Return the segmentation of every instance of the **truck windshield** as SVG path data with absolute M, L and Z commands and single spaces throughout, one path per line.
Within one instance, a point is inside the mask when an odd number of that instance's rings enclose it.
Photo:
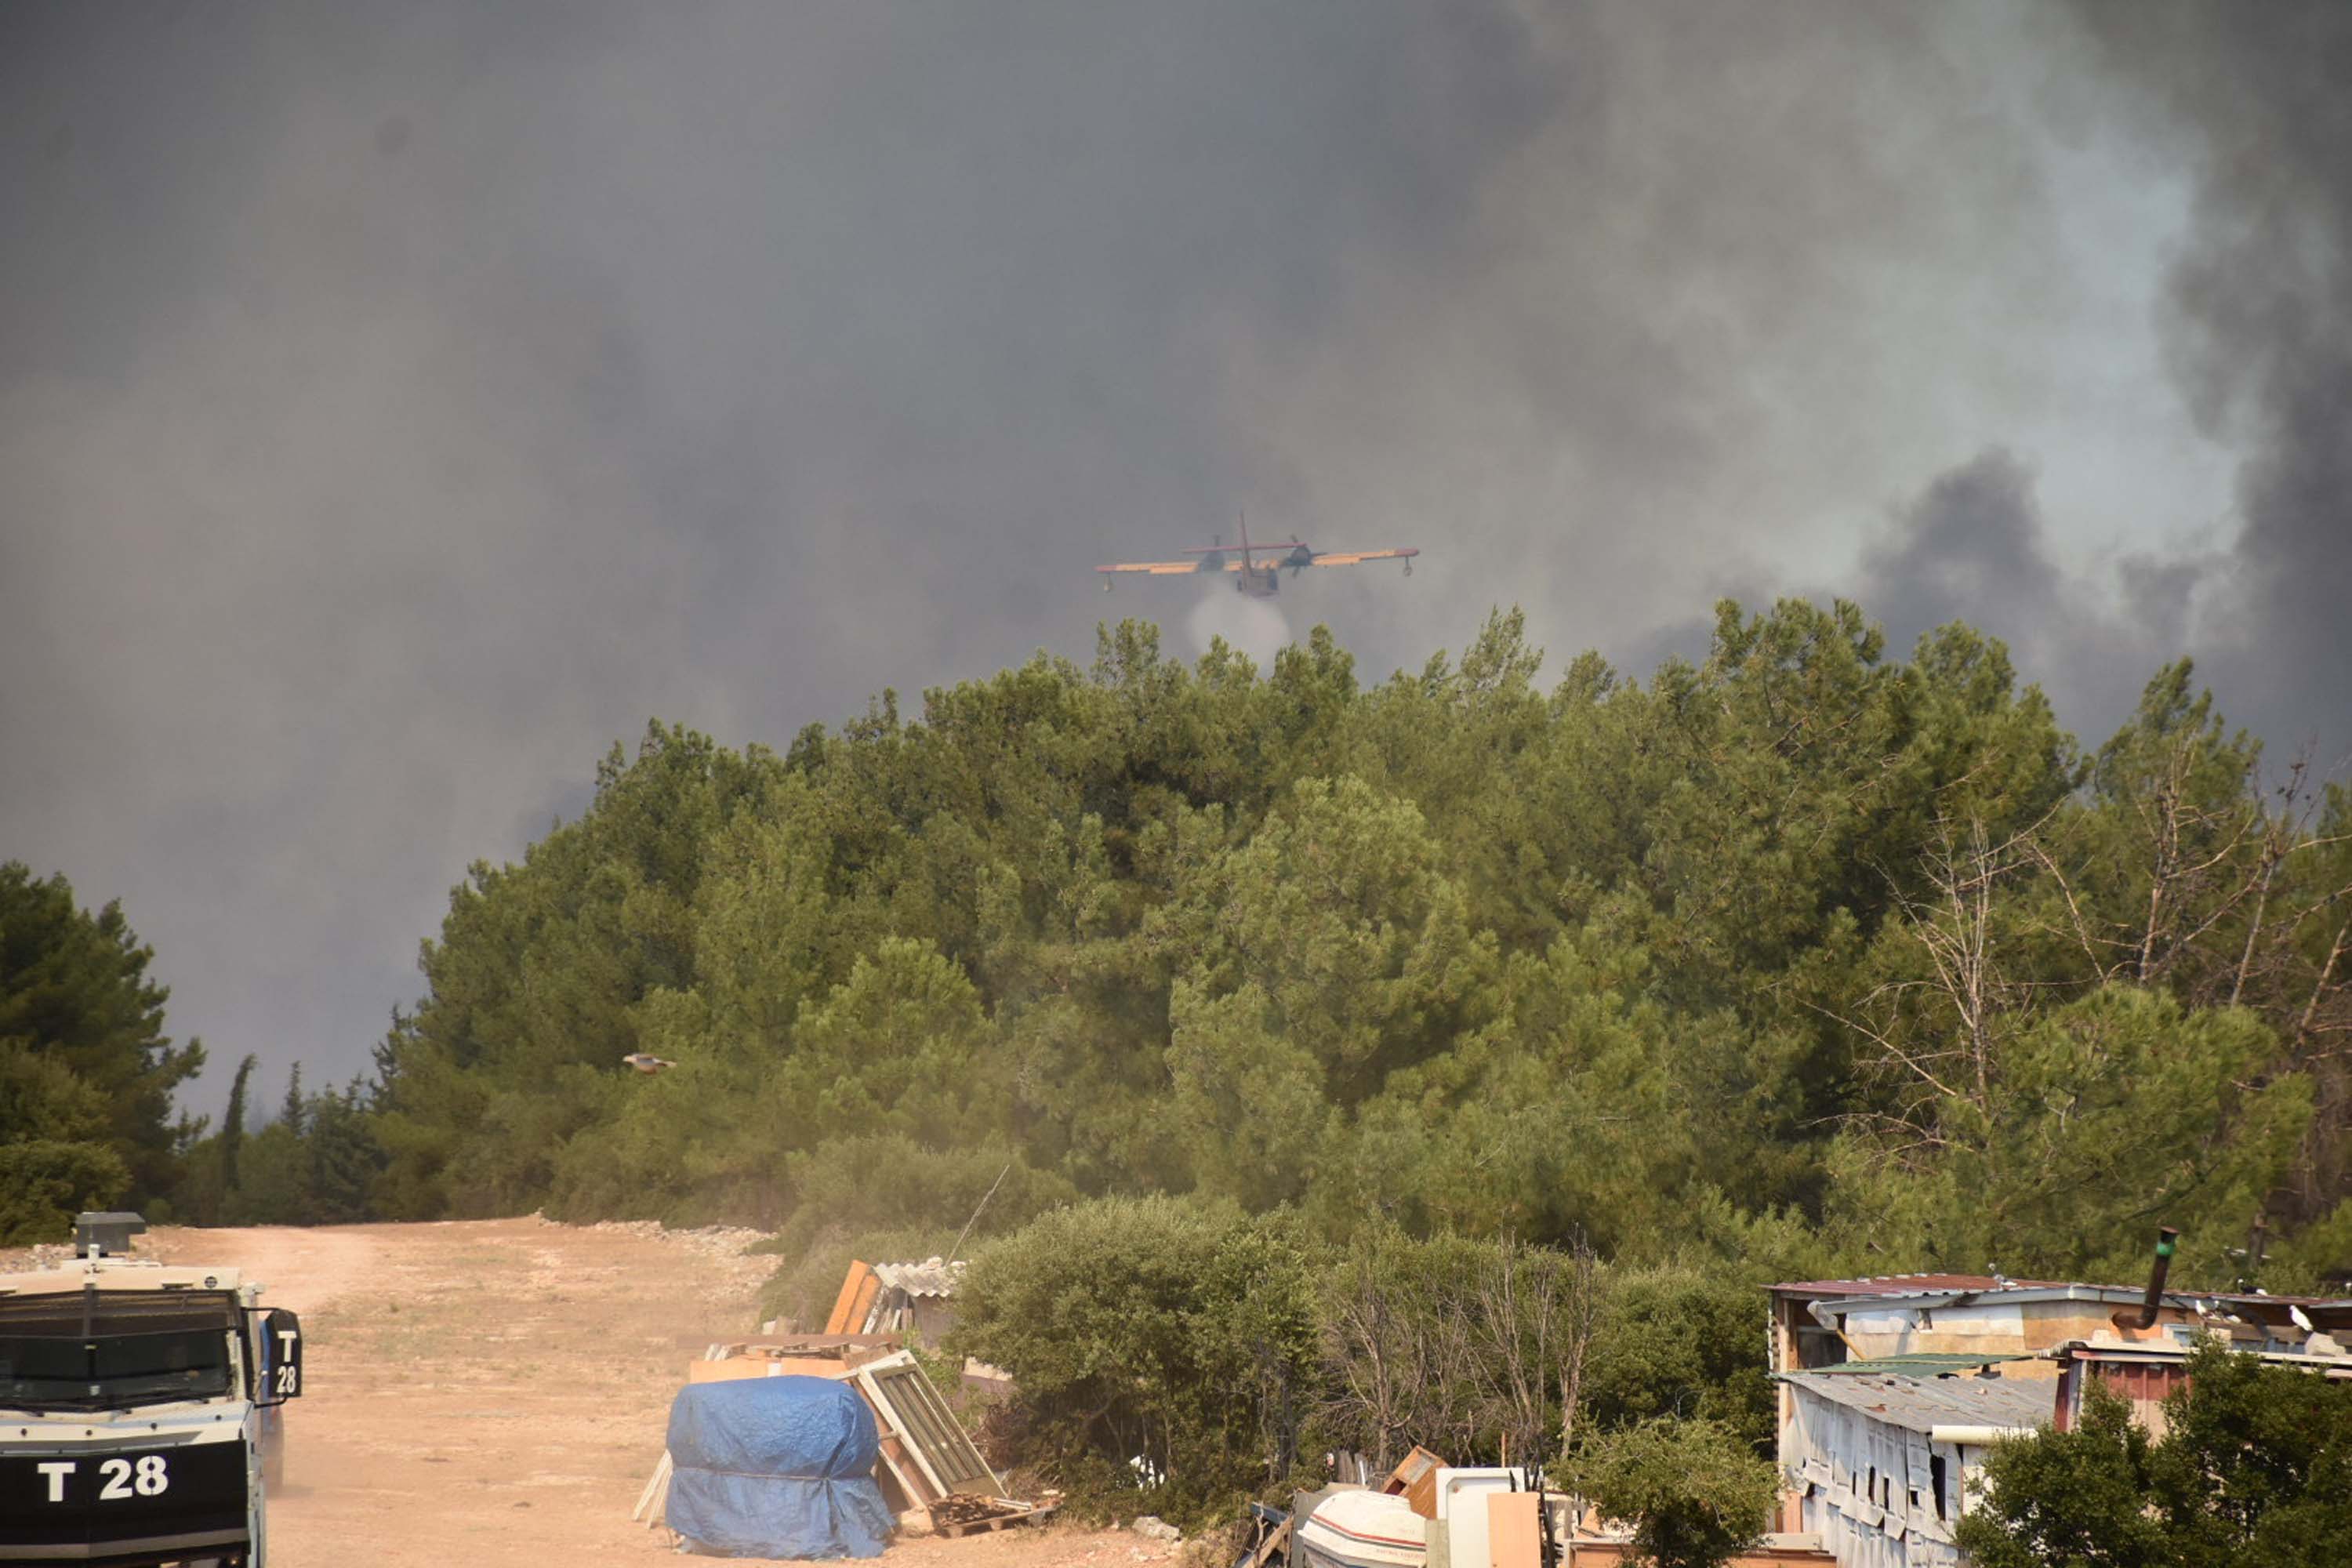
M 226 1292 L 92 1291 L 0 1298 L 0 1405 L 21 1409 L 100 1409 L 221 1396 L 234 1385 L 229 1342 L 242 1323 L 234 1297 Z

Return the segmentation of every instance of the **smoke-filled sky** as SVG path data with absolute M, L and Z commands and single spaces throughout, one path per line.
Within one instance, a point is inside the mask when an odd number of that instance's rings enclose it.
M 2161 660 L 2193 653 L 2231 715 L 2335 763 L 2352 735 L 2352 5 L 2032 0 L 1313 0 L 555 3 L 16 4 L 0 9 L 0 852 L 124 905 L 215 1065 L 188 1101 L 213 1110 L 238 1055 L 335 1079 L 360 1070 L 468 860 L 506 858 L 584 800 L 596 756 L 658 715 L 740 744 L 1017 661 L 1041 647 L 1085 660 L 1104 616 L 1155 615 L 1182 651 L 1221 630 L 1259 651 L 1324 620 L 1375 675 L 1466 640 L 1490 605 L 1518 603 L 1557 660 L 1592 646 L 1643 675 L 1664 650 L 1697 651 L 1717 595 L 1847 594 L 1908 641 L 1956 616 L 2005 637 L 2079 731 L 2104 734 Z M 1421 568 L 1307 574 L 1270 609 L 1176 580 L 1097 593 L 1092 564 L 1203 543 L 1245 510 L 1255 531 L 1330 548 L 1421 545 Z

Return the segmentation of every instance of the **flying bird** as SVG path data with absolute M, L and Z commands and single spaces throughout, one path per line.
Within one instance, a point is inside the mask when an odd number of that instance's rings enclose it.
M 2290 1318 L 2294 1324 L 2307 1334 L 2316 1331 L 2315 1325 L 2305 1311 L 2298 1306 L 2290 1303 L 2288 1310 Z
M 625 1064 L 644 1074 L 655 1074 L 676 1066 L 675 1062 L 644 1052 L 628 1053 L 621 1058 Z

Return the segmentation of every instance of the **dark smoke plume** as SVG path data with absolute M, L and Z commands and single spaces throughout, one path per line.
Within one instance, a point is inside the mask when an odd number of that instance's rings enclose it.
M 2071 573 L 2053 553 L 2032 470 L 2007 448 L 1993 448 L 1938 476 L 1893 515 L 1886 530 L 1864 549 L 1855 576 L 1837 590 L 1856 600 L 1887 629 L 1892 654 L 1906 654 L 1922 634 L 1954 621 L 1964 621 L 2007 643 L 2021 679 L 2040 684 L 2092 745 L 2127 713 L 2154 669 L 2189 648 L 2197 591 L 2214 568 L 2210 559 L 2137 555 L 2114 562 L 2106 582 Z
M 2275 748 L 2314 742 L 2328 761 L 2352 749 L 2352 6 L 2336 0 L 2273 0 L 2242 5 L 2192 0 L 2075 0 L 2076 12 L 2129 87 L 2144 133 L 2158 146 L 2184 145 L 2198 181 L 2188 244 L 2171 271 L 2164 330 L 2170 363 L 2203 426 L 2243 453 L 2235 492 L 2242 519 L 2225 605 L 2207 628 L 2215 678 L 2234 693 L 2233 714 L 2269 734 Z
M 2315 5 L 2083 6 L 2091 32 L 2032 0 L 1914 6 L 1876 0 L 1224 0 L 1118 5 L 1097 0 L 502 1 L 251 0 L 188 6 L 23 0 L 0 7 L 0 850 L 124 904 L 156 951 L 179 1032 L 335 1079 L 360 1067 L 467 862 L 510 856 L 582 799 L 595 757 L 656 715 L 745 742 L 1053 650 L 1085 661 L 1102 615 L 1222 625 L 1186 584 L 1095 593 L 1093 563 L 1204 543 L 1243 508 L 1268 537 L 1425 549 L 1417 575 L 1310 574 L 1283 594 L 1280 626 L 1330 624 L 1372 677 L 1462 642 L 1494 604 L 1517 601 L 1556 656 L 1595 646 L 1637 670 L 1724 586 L 1848 592 L 1907 634 L 1950 614 L 1984 618 L 2085 730 L 2115 718 L 2155 662 L 2196 651 L 2231 712 L 2298 734 L 2344 710 L 2345 111 L 2342 16 Z M 2193 181 L 2194 234 L 2166 307 L 2170 356 L 2215 446 L 2165 377 L 2148 313 Z M 2243 536 L 2226 579 L 2199 568 L 2215 524 Z M 2223 463 L 2246 459 L 2233 519 Z

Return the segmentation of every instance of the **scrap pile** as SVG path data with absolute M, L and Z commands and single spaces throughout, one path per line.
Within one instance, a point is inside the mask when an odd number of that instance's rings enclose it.
M 853 1260 L 827 1323 L 827 1333 L 900 1334 L 913 1331 L 933 1343 L 956 1321 L 952 1300 L 965 1266 L 934 1257 L 920 1264 L 869 1264 Z
M 940 1533 L 952 1537 L 1029 1521 L 1053 1511 L 1057 1505 L 1053 1500 L 1036 1503 L 999 1497 L 984 1497 L 952 1494 L 929 1506 L 929 1513 L 933 1525 Z
M 775 1336 L 710 1343 L 702 1360 L 689 1365 L 689 1382 L 701 1383 L 764 1376 L 805 1375 L 839 1379 L 861 1365 L 888 1356 L 901 1348 L 898 1336 L 888 1334 L 813 1334 Z
M 903 1342 L 902 1331 L 940 1332 L 953 1321 L 948 1300 L 959 1271 L 934 1259 L 920 1265 L 852 1265 L 824 1332 L 713 1342 L 688 1371 L 689 1385 L 771 1377 L 814 1377 L 848 1384 L 871 1412 L 879 1440 L 874 1475 L 887 1505 L 903 1520 L 915 1513 L 943 1535 L 956 1536 L 1041 1520 L 1059 1506 L 1054 1494 L 1034 1502 L 1009 1497 L 1003 1479 L 992 1469 Z M 652 1526 L 663 1523 L 673 1460 L 667 1453 L 633 1515 Z
M 1254 1504 L 1254 1534 L 1233 1568 L 1563 1568 L 1576 1558 L 1567 1496 L 1541 1491 L 1536 1473 L 1512 1467 L 1450 1467 L 1437 1455 L 1417 1446 L 1378 1487 L 1344 1481 L 1295 1496 L 1290 1512 Z
M 874 1411 L 881 1434 L 882 1462 L 900 1508 L 929 1510 L 953 1497 L 993 1497 L 1005 1489 L 1002 1479 L 987 1463 L 909 1352 L 904 1351 L 862 1366 L 846 1375 Z

